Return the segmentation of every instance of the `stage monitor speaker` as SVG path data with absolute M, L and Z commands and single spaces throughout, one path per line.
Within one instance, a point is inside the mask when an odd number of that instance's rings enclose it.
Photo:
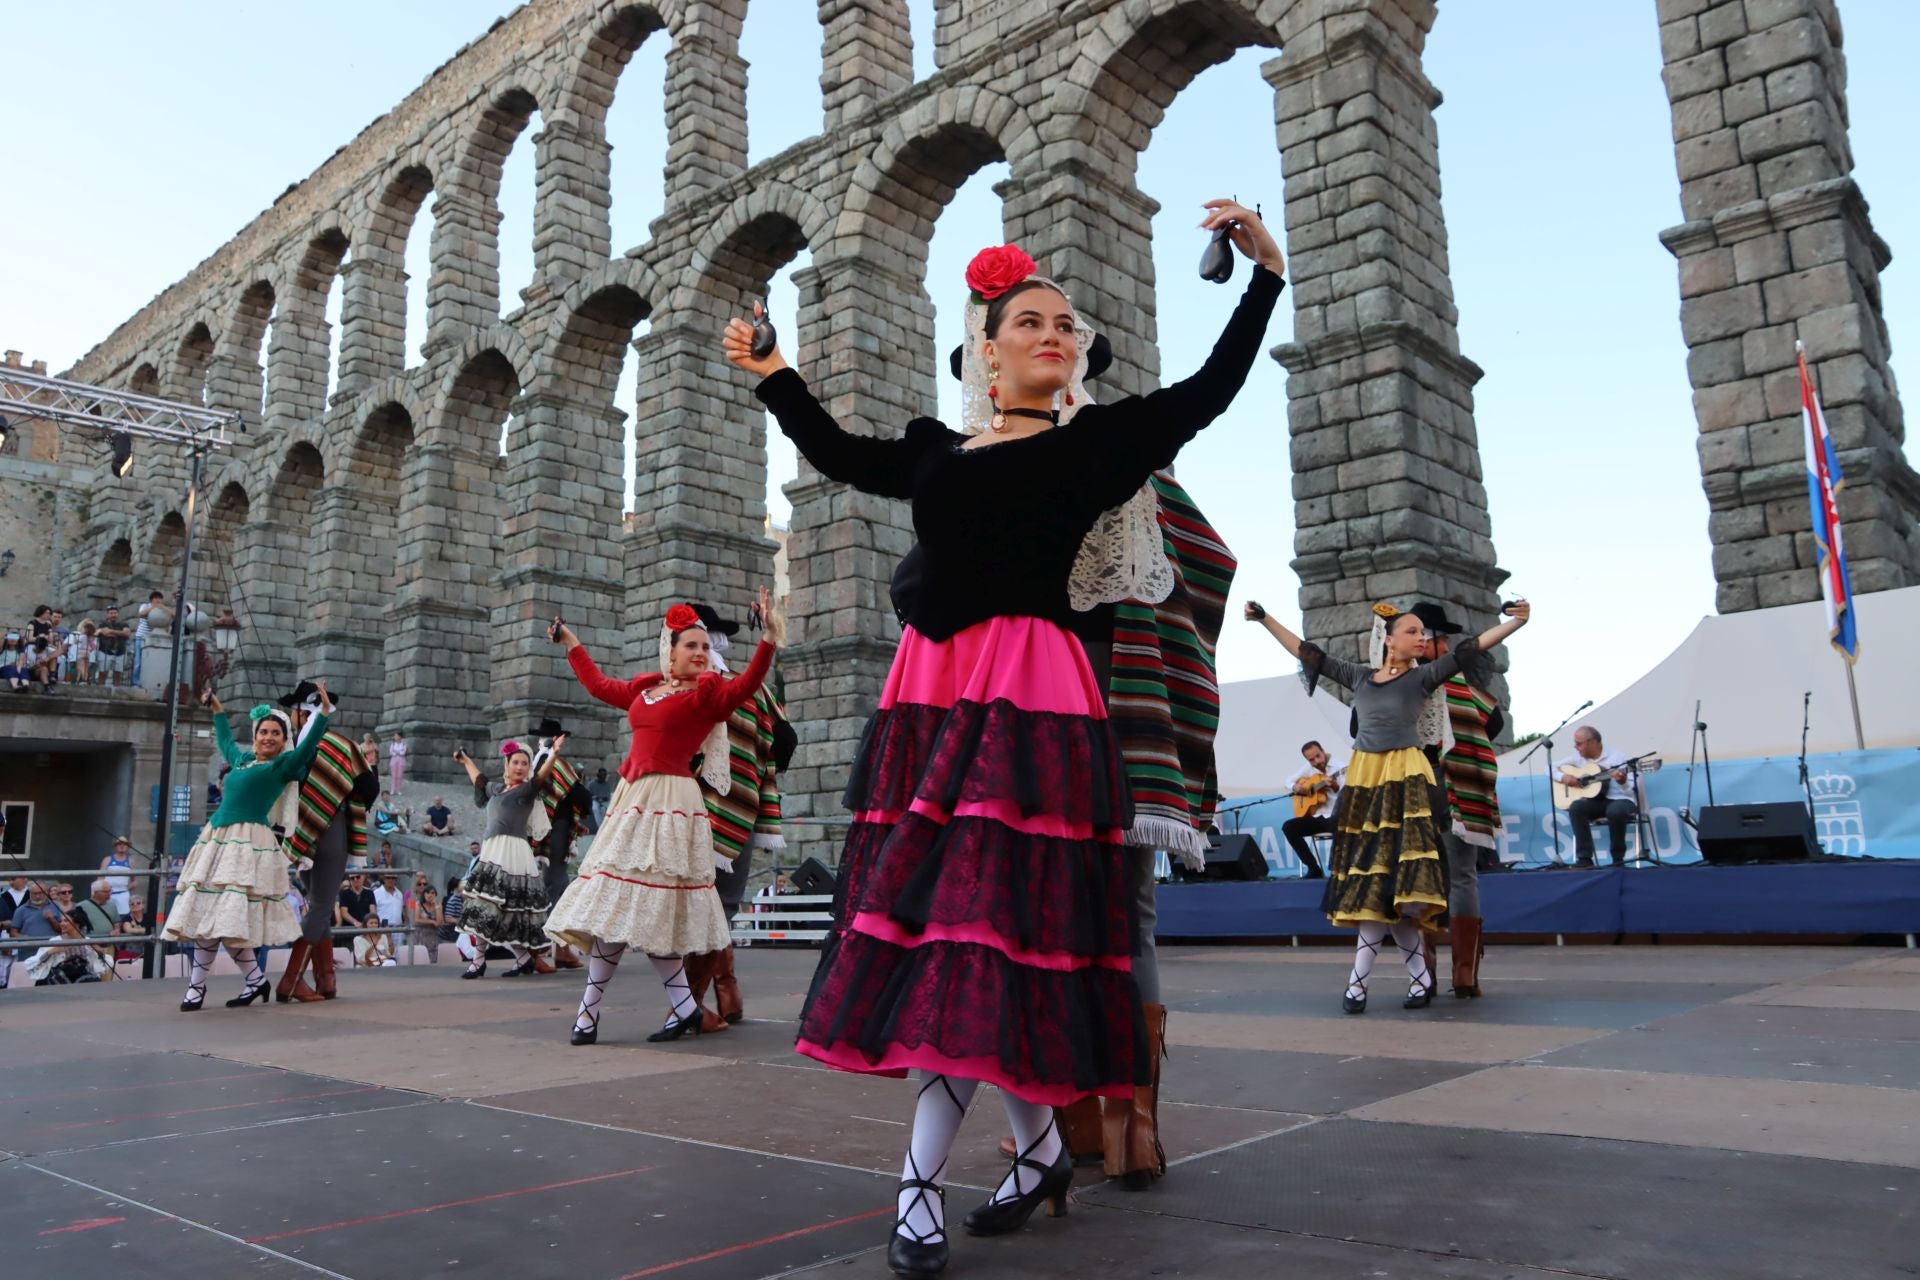
M 1710 806 L 1700 810 L 1696 841 L 1706 863 L 1724 864 L 1800 861 L 1817 857 L 1821 854 L 1812 818 L 1804 804 L 1797 802 Z
M 835 893 L 835 877 L 833 872 L 817 858 L 809 857 L 803 861 L 789 878 L 795 893 L 807 895 L 829 895 Z
M 1263 880 L 1268 877 L 1268 864 L 1254 837 L 1247 834 L 1211 835 L 1205 856 L 1206 866 L 1201 878 L 1212 880 L 1233 880 L 1240 881 Z

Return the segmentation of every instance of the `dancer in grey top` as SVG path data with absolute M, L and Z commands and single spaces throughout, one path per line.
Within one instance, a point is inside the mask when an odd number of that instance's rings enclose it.
M 539 792 L 559 756 L 566 737 L 562 734 L 535 772 L 528 747 L 511 740 L 502 744 L 504 781 L 488 780 L 463 750 L 453 756 L 466 770 L 475 788 L 475 802 L 486 806 L 480 853 L 467 881 L 462 928 L 473 940 L 474 958 L 462 978 L 477 978 L 485 974 L 487 946 L 506 946 L 517 962 L 504 976 L 519 976 L 535 970 L 533 949 L 547 945 L 544 927 L 548 906 L 540 865 L 531 844 L 547 835 L 548 820 Z

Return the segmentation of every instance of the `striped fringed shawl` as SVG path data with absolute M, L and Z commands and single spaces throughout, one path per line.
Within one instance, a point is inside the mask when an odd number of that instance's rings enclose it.
M 702 783 L 701 789 L 708 811 L 714 844 L 723 857 L 734 858 L 749 848 L 784 849 L 781 819 L 781 799 L 772 758 L 775 726 L 784 715 L 771 689 L 763 686 L 754 697 L 733 712 L 727 723 L 732 783 L 727 795 L 719 795 Z
M 1452 742 L 1442 761 L 1452 834 L 1469 844 L 1492 849 L 1500 823 L 1497 790 L 1498 771 L 1488 723 L 1498 706 L 1491 696 L 1457 675 L 1443 685 Z
M 1215 656 L 1236 560 L 1186 492 L 1169 474 L 1157 473 L 1152 480 L 1160 499 L 1159 519 L 1176 583 L 1170 596 L 1158 606 L 1130 600 L 1116 606 L 1109 711 L 1123 753 L 1133 793 L 1136 820 L 1127 843 L 1161 849 L 1203 852 L 1219 798 L 1214 746 L 1221 706 Z
M 567 759 L 563 758 L 554 763 L 541 792 L 541 798 L 551 826 L 557 824 L 562 803 L 575 786 L 579 784 L 580 773 Z M 576 815 L 569 813 L 568 820 L 573 821 Z
M 322 736 L 313 761 L 299 790 L 299 813 L 297 825 L 287 836 L 287 845 L 296 857 L 310 857 L 315 843 L 334 820 L 343 803 L 347 805 L 351 857 L 364 857 L 367 846 L 367 808 L 349 798 L 357 776 L 370 771 L 357 745 L 339 732 L 327 731 Z

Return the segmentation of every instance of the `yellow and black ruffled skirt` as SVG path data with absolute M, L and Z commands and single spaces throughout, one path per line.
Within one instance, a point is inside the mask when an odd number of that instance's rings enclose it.
M 1433 771 L 1424 753 L 1415 747 L 1385 752 L 1355 751 L 1349 764 L 1336 809 L 1334 837 L 1322 907 L 1332 924 L 1349 928 L 1368 921 L 1390 924 L 1405 915 L 1428 927 L 1446 910 L 1447 876 L 1432 812 Z

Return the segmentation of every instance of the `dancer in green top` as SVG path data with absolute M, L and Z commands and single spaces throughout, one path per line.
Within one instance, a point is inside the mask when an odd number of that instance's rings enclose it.
M 213 732 L 221 756 L 233 767 L 225 782 L 222 802 L 191 850 L 181 873 L 177 897 L 162 936 L 194 943 L 190 983 L 181 1011 L 198 1011 L 204 1003 L 208 971 L 223 942 L 247 977 L 244 992 L 226 1003 L 232 1008 L 267 999 L 270 989 L 255 950 L 257 946 L 291 942 L 300 936 L 299 922 L 288 900 L 290 860 L 269 822 L 289 783 L 297 783 L 310 768 L 333 707 L 323 682 L 318 686 L 319 716 L 298 746 L 292 746 L 288 713 L 264 704 L 250 712 L 253 730 L 251 751 L 235 746 L 222 704 L 209 692 L 202 700 L 212 713 Z

